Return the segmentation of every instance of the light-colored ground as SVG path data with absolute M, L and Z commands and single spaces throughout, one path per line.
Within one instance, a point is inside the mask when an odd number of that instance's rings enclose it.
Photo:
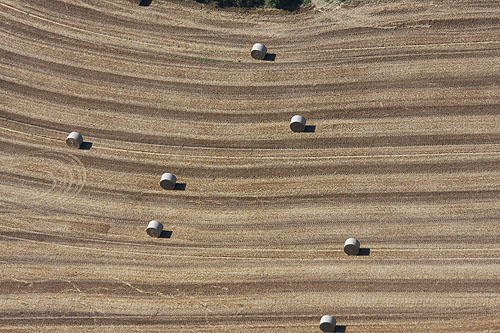
M 140 7 L 126 0 L 0 0 L 0 331 L 36 332 L 317 332 L 321 315 L 332 314 L 345 332 L 439 332 L 500 331 L 500 3 L 496 1 L 405 1 L 327 6 L 290 15 L 271 10 L 246 11 L 224 10 L 153 0 L 151 7 Z M 355 235 L 371 252 L 369 256 L 347 257 L 341 252 L 344 239 Z M 72 150 L 63 143 L 68 132 L 78 129 L 93 144 L 90 150 Z M 151 239 L 144 230 L 151 218 L 163 222 L 172 233 L 171 239 Z M 264 42 L 277 60 L 258 62 L 248 57 L 252 43 Z M 162 172 L 174 172 L 186 190 L 165 192 L 158 185 Z M 291 133 L 287 123 L 293 114 L 303 114 L 316 132 Z

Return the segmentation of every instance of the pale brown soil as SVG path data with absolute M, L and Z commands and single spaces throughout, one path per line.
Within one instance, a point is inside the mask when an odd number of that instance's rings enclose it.
M 331 4 L 293 14 L 270 10 L 223 10 L 192 4 L 154 0 L 148 8 L 126 0 L 0 0 L 0 332 L 319 332 L 319 318 L 331 313 L 345 332 L 445 332 L 500 331 L 500 1 L 407 1 Z M 342 250 L 343 241 L 352 235 L 371 251 L 369 256 L 347 257 Z M 64 144 L 68 132 L 76 130 L 93 144 L 90 150 L 72 150 Z M 159 187 L 161 173 L 173 171 L 186 190 L 166 192 Z M 251 45 L 263 41 L 277 60 L 260 62 L 249 58 Z M 287 122 L 295 113 L 305 116 L 316 132 L 292 133 Z M 172 238 L 152 239 L 144 230 L 151 218 L 164 223 Z

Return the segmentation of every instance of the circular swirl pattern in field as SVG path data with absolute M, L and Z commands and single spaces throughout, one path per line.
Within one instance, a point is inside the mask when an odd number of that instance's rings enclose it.
M 0 162 L 3 166 L 2 175 L 1 197 L 5 200 L 7 205 L 15 207 L 15 213 L 21 209 L 25 214 L 35 211 L 51 211 L 65 206 L 68 200 L 74 200 L 82 190 L 86 179 L 86 171 L 84 166 L 76 156 L 63 152 L 55 152 L 43 150 L 26 154 L 20 151 L 14 155 L 4 155 L 0 157 Z

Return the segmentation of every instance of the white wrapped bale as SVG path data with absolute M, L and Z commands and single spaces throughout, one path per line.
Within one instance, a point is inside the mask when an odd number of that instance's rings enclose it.
M 175 188 L 176 180 L 176 176 L 171 173 L 164 173 L 161 178 L 160 185 L 163 189 L 168 190 L 172 190 Z
M 147 227 L 146 231 L 149 236 L 157 238 L 160 237 L 163 227 L 164 226 L 160 223 L 154 220 L 153 220 L 151 221 L 150 221 Z
M 336 325 L 336 321 L 334 317 L 330 315 L 325 315 L 321 318 L 320 323 L 320 329 L 324 332 L 334 332 L 335 330 Z
M 265 58 L 267 51 L 267 50 L 266 46 L 260 43 L 255 43 L 252 48 L 251 53 L 252 58 L 259 60 L 263 60 Z
M 355 238 L 349 238 L 345 241 L 344 248 L 344 252 L 349 255 L 358 255 L 360 248 L 360 242 Z
M 290 125 L 291 130 L 295 132 L 303 132 L 305 129 L 306 120 L 303 116 L 297 115 L 296 115 L 291 118 Z
M 82 135 L 78 132 L 71 132 L 66 139 L 66 144 L 70 147 L 78 149 L 81 145 L 83 143 L 83 139 Z

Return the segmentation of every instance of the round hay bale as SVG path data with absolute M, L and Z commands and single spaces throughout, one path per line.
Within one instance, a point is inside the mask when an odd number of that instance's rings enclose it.
M 66 139 L 66 144 L 70 147 L 78 149 L 81 145 L 83 141 L 83 139 L 82 135 L 78 132 L 71 132 Z
M 265 58 L 267 51 L 267 50 L 266 46 L 260 43 L 255 43 L 252 48 L 251 53 L 252 58 L 259 60 L 263 60 Z
M 305 129 L 306 120 L 303 116 L 297 115 L 296 115 L 291 118 L 290 125 L 291 130 L 295 132 L 303 132 Z
M 175 188 L 176 180 L 176 176 L 171 173 L 164 173 L 161 178 L 160 185 L 163 189 L 168 190 L 172 190 Z
M 360 246 L 360 242 L 355 238 L 349 238 L 345 241 L 344 248 L 344 252 L 349 255 L 357 255 L 359 252 Z
M 149 236 L 157 238 L 160 237 L 163 227 L 164 226 L 160 223 L 154 220 L 153 220 L 151 221 L 150 221 L 147 227 L 146 231 Z
M 325 315 L 321 318 L 320 323 L 320 329 L 324 332 L 334 332 L 335 330 L 336 325 L 336 321 L 334 317 L 330 315 Z

